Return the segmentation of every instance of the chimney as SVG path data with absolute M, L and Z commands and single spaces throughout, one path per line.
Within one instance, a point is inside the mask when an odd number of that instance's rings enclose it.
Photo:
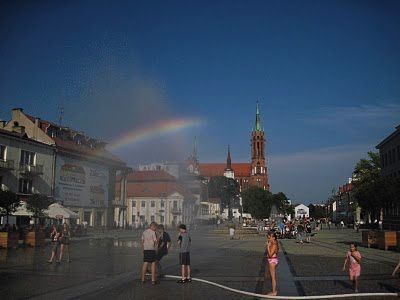
M 35 118 L 35 126 L 38 127 L 40 126 L 40 118 Z
M 5 127 L 7 122 L 2 120 L 0 120 L 0 129 L 4 129 Z
M 20 118 L 21 113 L 23 113 L 23 109 L 21 108 L 13 108 L 12 111 L 12 120 L 19 120 Z

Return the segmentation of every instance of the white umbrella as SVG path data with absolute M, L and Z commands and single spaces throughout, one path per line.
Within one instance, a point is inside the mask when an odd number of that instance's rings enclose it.
M 56 203 L 52 203 L 48 208 L 48 210 L 45 210 L 45 212 L 50 218 L 63 219 L 78 218 L 78 214 L 65 207 L 60 204 Z

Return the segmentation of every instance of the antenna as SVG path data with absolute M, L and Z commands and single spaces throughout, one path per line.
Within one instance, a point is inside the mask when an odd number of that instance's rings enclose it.
M 63 106 L 59 106 L 58 110 L 59 114 L 59 124 L 61 127 L 63 119 L 64 115 L 64 108 Z

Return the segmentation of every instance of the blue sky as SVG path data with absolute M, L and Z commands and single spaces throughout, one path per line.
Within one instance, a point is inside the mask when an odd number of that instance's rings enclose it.
M 284 191 L 295 202 L 321 202 L 328 198 L 332 187 L 346 182 L 356 162 L 400 124 L 400 2 L 396 1 L 122 1 L 1 1 L 0 6 L 0 118 L 9 120 L 11 107 L 23 107 L 26 112 L 54 121 L 58 120 L 58 106 L 64 107 L 64 124 L 109 141 L 125 132 L 149 126 L 158 120 L 186 117 L 204 119 L 204 125 L 177 133 L 161 136 L 128 146 L 116 152 L 130 164 L 168 160 L 178 160 L 188 156 L 195 134 L 198 140 L 200 162 L 225 161 L 227 144 L 231 145 L 232 161 L 248 161 L 250 154 L 250 131 L 254 123 L 256 100 L 260 101 L 263 125 L 267 135 L 268 163 L 272 192 Z

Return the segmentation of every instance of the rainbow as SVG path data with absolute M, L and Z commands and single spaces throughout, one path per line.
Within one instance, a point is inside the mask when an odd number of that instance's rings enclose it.
M 172 133 L 188 128 L 202 125 L 204 122 L 200 119 L 187 119 L 183 118 L 181 119 L 174 119 L 166 120 L 156 123 L 149 127 L 143 128 L 139 128 L 125 133 L 110 142 L 107 147 L 110 150 L 116 150 L 126 146 L 134 144 L 160 135 Z

